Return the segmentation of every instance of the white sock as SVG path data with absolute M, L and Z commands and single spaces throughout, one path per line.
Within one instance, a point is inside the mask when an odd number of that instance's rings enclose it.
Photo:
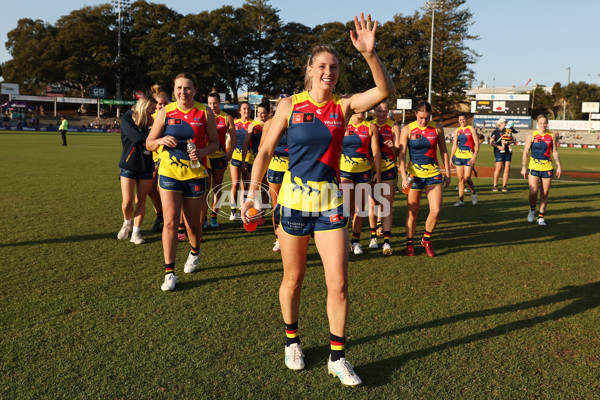
M 124 223 L 128 225 L 132 225 L 132 220 L 130 219 L 128 220 L 124 219 Z
M 133 233 L 139 233 L 141 229 L 141 227 L 138 227 L 134 226 L 133 229 Z

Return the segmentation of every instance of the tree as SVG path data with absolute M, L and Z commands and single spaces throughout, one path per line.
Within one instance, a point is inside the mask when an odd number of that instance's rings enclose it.
M 102 84 L 111 87 L 115 87 L 117 64 L 115 60 L 117 52 L 117 35 L 114 28 L 116 17 L 110 5 L 106 4 L 95 7 L 85 7 L 79 10 L 72 11 L 69 15 L 61 17 L 56 24 L 57 33 L 56 38 L 59 44 L 58 65 L 57 71 L 60 75 L 57 80 L 65 87 L 77 90 L 81 96 L 89 96 L 91 87 Z
M 432 79 L 432 104 L 443 114 L 453 110 L 456 104 L 465 100 L 464 89 L 470 86 L 474 79 L 474 73 L 468 66 L 474 63 L 479 56 L 476 52 L 467 47 L 466 40 L 478 40 L 478 36 L 469 33 L 469 28 L 473 15 L 469 9 L 459 9 L 465 4 L 466 0 L 444 0 L 441 10 L 435 13 L 434 46 L 433 53 L 433 69 L 435 73 Z M 426 12 L 422 20 L 430 27 L 427 31 L 431 32 L 431 13 Z M 426 45 L 425 41 L 421 43 L 422 47 Z
M 281 26 L 278 10 L 269 5 L 267 0 L 246 0 L 242 7 L 243 13 L 243 18 L 242 22 L 247 28 L 247 35 L 250 35 L 250 45 L 249 49 L 251 56 L 250 63 L 255 73 L 255 78 L 248 81 L 249 89 L 253 89 L 261 93 L 265 93 L 267 89 L 267 85 L 265 79 L 273 65 L 275 35 Z
M 296 93 L 303 90 L 304 86 L 304 72 L 307 58 L 306 54 L 310 49 L 310 44 L 312 40 L 312 29 L 304 25 L 297 23 L 288 23 L 280 28 L 274 36 L 274 52 L 276 56 L 273 57 L 271 69 L 267 70 L 264 80 L 265 84 L 265 91 L 274 95 Z
M 58 81 L 55 72 L 58 68 L 58 60 L 55 56 L 58 52 L 57 30 L 51 25 L 39 20 L 34 20 L 26 18 L 18 21 L 17 27 L 8 33 L 6 45 L 8 52 L 12 55 L 12 59 L 3 64 L 3 74 L 5 81 L 19 83 L 21 92 L 25 93 L 42 94 L 45 90 L 47 83 Z

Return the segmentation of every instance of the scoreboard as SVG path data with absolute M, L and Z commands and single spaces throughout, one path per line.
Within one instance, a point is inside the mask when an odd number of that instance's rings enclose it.
M 521 116 L 530 115 L 530 95 L 504 94 L 491 95 L 477 95 L 475 100 L 471 102 L 471 112 L 475 114 L 486 115 L 508 115 Z
M 476 99 L 471 102 L 471 111 L 474 115 L 474 123 L 485 124 L 487 126 L 494 125 L 496 121 L 502 118 L 514 122 L 516 127 L 523 128 L 531 128 L 530 107 L 530 94 L 477 94 Z
M 511 100 L 513 101 L 495 100 L 475 100 L 475 113 L 485 115 L 521 115 L 519 116 L 529 115 L 529 101 L 519 101 Z

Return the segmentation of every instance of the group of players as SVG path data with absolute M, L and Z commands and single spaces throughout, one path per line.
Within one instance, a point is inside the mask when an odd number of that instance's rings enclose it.
M 198 90 L 194 77 L 184 72 L 174 78 L 174 102 L 169 104 L 157 92 L 155 97 L 144 97 L 123 118 L 123 155 L 120 163 L 124 221 L 118 239 L 127 239 L 130 231 L 132 243 L 143 243 L 139 230 L 147 191 L 157 186 L 160 199 L 155 227 L 162 230 L 165 273 L 162 291 L 174 290 L 177 280 L 175 266 L 179 225 L 183 219 L 191 248 L 184 266 L 184 273 L 192 273 L 198 268 L 203 223 L 208 212 L 205 197 L 210 187 L 221 184 L 229 160 L 232 182 L 231 220 L 240 216 L 245 224 L 264 217 L 261 210 L 264 182 L 266 176 L 274 208 L 273 216 L 276 238 L 274 250 L 282 252 L 283 274 L 279 295 L 286 340 L 284 360 L 290 370 L 304 369 L 304 355 L 301 348 L 298 322 L 302 284 L 306 268 L 308 241 L 312 236 L 323 264 L 327 289 L 330 349 L 327 371 L 348 386 L 360 385 L 361 380 L 345 357 L 345 334 L 348 309 L 348 221 L 352 222 L 352 250 L 356 255 L 362 252 L 359 239 L 367 193 L 382 193 L 368 197 L 371 234 L 370 247 L 378 247 L 376 232 L 379 218 L 384 239 L 383 255 L 391 255 L 392 202 L 398 185 L 407 193 L 408 212 L 406 220 L 407 243 L 406 256 L 415 256 L 414 239 L 421 196 L 424 191 L 429 201 L 429 212 L 421 242 L 428 256 L 435 256 L 431 236 L 437 223 L 442 203 L 442 184 L 449 186 L 451 164 L 443 133 L 431 119 L 431 105 L 420 101 L 415 110 L 417 120 L 401 128 L 389 118 L 389 107 L 385 100 L 395 91 L 391 79 L 375 52 L 376 22 L 361 15 L 350 35 L 353 44 L 369 65 L 375 86 L 365 92 L 340 96 L 333 93 L 339 74 L 339 57 L 332 47 L 324 45 L 314 47 L 306 67 L 305 91 L 280 100 L 271 119 L 269 103 L 259 105 L 257 120 L 250 119 L 250 106 L 246 103 L 240 104 L 240 118 L 235 120 L 220 110 L 219 96 L 211 94 L 207 106 L 193 100 Z M 453 142 L 452 163 L 459 172 L 459 188 L 472 184 L 470 174 L 477 157 L 478 142 L 463 116 Z M 542 132 L 532 137 L 531 149 L 534 154 L 542 142 L 556 149 Z M 215 190 L 210 225 L 216 227 L 219 196 Z M 137 185 L 137 207 L 132 221 L 133 187 Z M 375 120 L 367 122 L 364 114 L 375 110 Z M 157 172 L 150 153 L 157 152 Z M 247 195 L 237 202 L 240 187 Z M 248 217 L 250 209 L 259 209 L 255 217 Z M 443 172 L 437 157 L 438 151 L 442 158 Z M 131 164 L 136 155 L 142 161 Z

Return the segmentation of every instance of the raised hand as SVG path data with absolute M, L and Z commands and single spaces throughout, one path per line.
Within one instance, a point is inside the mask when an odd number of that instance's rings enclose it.
M 351 40 L 357 50 L 362 53 L 373 53 L 375 48 L 375 35 L 378 22 L 376 21 L 372 23 L 370 14 L 367 14 L 367 20 L 364 19 L 364 13 L 360 13 L 360 23 L 357 16 L 354 17 L 355 27 L 355 31 L 350 31 Z

